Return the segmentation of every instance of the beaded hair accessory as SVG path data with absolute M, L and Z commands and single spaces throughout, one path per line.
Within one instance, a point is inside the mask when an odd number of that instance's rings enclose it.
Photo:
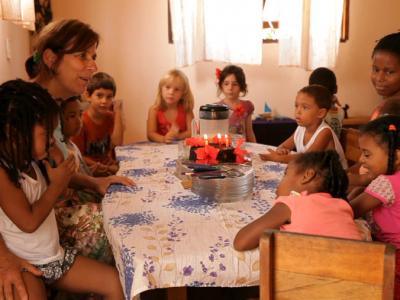
M 37 51 L 35 51 L 32 56 L 33 57 L 33 61 L 36 65 L 37 64 L 40 62 L 41 58 L 41 56 L 39 52 Z

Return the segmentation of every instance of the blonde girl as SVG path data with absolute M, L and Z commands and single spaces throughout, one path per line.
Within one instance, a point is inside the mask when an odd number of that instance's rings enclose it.
M 178 70 L 174 69 L 168 72 L 160 81 L 158 86 L 158 90 L 155 103 L 150 108 L 148 113 L 147 128 L 147 136 L 150 141 L 165 143 L 170 143 L 175 140 L 178 140 L 190 137 L 191 133 L 191 123 L 194 117 L 193 111 L 194 101 L 193 95 L 190 88 L 188 79 L 184 73 Z

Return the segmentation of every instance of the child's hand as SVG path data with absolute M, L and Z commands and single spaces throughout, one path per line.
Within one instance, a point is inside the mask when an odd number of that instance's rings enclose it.
M 280 155 L 286 155 L 290 153 L 290 150 L 283 147 L 279 147 L 276 149 L 276 153 Z
M 123 101 L 122 99 L 115 99 L 113 102 L 113 108 L 114 112 L 117 111 L 122 111 Z
M 120 184 L 128 186 L 132 186 L 135 185 L 134 181 L 126 177 L 113 175 L 112 176 L 104 177 L 100 177 L 96 178 L 97 184 L 96 188 L 97 192 L 98 192 L 103 195 L 107 192 L 108 187 L 112 184 Z
M 172 142 L 175 138 L 176 139 L 179 132 L 179 128 L 177 131 L 176 127 L 172 126 L 171 126 L 170 130 L 168 132 L 164 137 L 164 142 L 168 144 Z
M 50 184 L 60 189 L 60 191 L 63 191 L 68 185 L 72 176 L 75 174 L 76 167 L 76 163 L 74 155 L 70 154 L 69 154 L 67 158 L 58 166 L 55 168 L 51 168 L 51 167 L 47 161 L 44 162 L 47 170 L 48 175 L 50 180 Z
M 266 153 L 260 153 L 259 155 L 262 160 L 267 161 L 278 161 L 278 159 L 281 154 L 278 154 L 277 151 L 271 150 L 273 149 L 268 149 Z

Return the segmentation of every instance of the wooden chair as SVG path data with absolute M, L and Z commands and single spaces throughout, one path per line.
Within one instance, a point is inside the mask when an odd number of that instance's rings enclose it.
M 342 145 L 344 152 L 346 158 L 350 166 L 352 165 L 359 160 L 359 158 L 361 155 L 361 151 L 359 147 L 358 140 L 360 134 L 358 129 L 350 128 L 342 128 L 341 132 L 340 141 Z
M 307 300 L 320 299 L 363 299 L 393 299 L 395 266 L 395 249 L 392 245 L 374 242 L 368 242 L 284 232 L 273 230 L 268 230 L 262 236 L 260 242 L 260 300 L 285 299 Z

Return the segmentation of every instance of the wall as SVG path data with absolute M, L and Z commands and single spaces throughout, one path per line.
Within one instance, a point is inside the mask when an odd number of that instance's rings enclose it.
M 168 70 L 174 67 L 174 50 L 173 45 L 168 44 L 167 23 L 167 0 L 120 0 L 116 1 L 102 0 L 52 0 L 55 19 L 68 18 L 78 18 L 88 23 L 102 35 L 102 41 L 98 50 L 99 69 L 110 73 L 115 77 L 118 87 L 117 96 L 124 100 L 127 129 L 125 139 L 128 142 L 145 139 L 147 109 L 153 103 L 159 78 Z M 400 29 L 399 18 L 400 0 L 350 0 L 350 40 L 341 44 L 337 66 L 334 70 L 337 74 L 339 90 L 338 96 L 341 101 L 350 105 L 350 115 L 368 115 L 379 100 L 370 83 L 369 77 L 371 58 L 371 52 L 376 40 L 386 34 Z M 254 101 L 256 113 L 262 111 L 265 99 L 279 114 L 291 116 L 293 112 L 293 103 L 296 92 L 306 84 L 310 73 L 300 68 L 286 67 L 277 67 L 277 44 L 263 44 L 263 62 L 261 66 L 242 66 L 245 70 L 249 87 L 248 99 Z M 201 62 L 182 69 L 188 76 L 195 96 L 197 113 L 199 105 L 216 101 L 216 89 L 214 83 L 215 67 L 223 67 L 224 63 L 210 62 Z
M 7 21 L 0 21 L 0 82 L 4 82 L 4 81 L 17 78 L 17 77 L 26 79 L 27 75 L 26 76 L 24 65 L 25 61 L 29 54 L 29 31 L 19 26 Z M 11 56 L 8 60 L 6 52 L 6 39 L 9 39 L 10 53 Z

